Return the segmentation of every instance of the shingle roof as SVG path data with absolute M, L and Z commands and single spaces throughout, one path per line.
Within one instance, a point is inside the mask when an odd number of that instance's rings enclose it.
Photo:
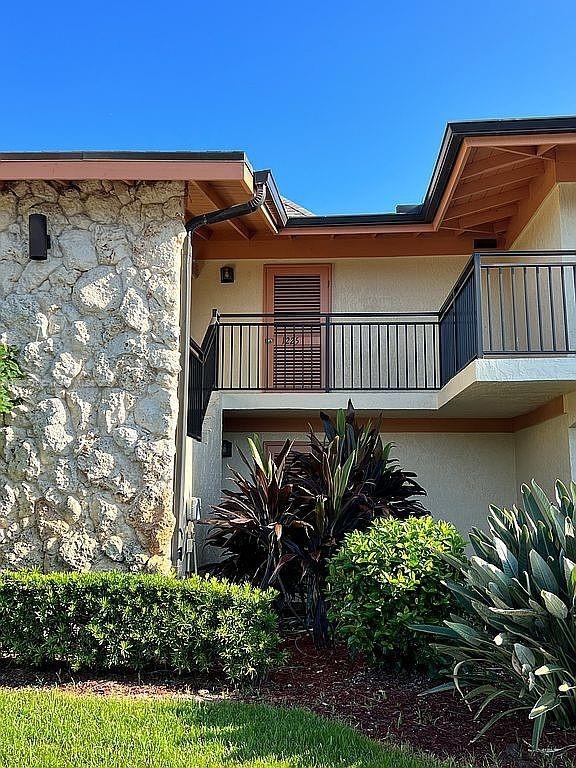
M 282 196 L 282 201 L 284 205 L 288 217 L 298 217 L 307 216 L 312 217 L 316 215 L 310 211 L 302 206 L 292 201 L 287 198 Z

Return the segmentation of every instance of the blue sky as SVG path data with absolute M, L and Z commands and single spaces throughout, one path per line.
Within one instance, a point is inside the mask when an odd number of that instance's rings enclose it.
M 481 3 L 414 1 L 403 3 L 348 1 L 285 3 L 168 1 L 32 2 L 6 2 L 2 10 L 2 75 L 0 79 L 0 150 L 126 149 L 245 149 L 255 168 L 272 168 L 282 193 L 319 213 L 390 211 L 396 203 L 419 203 L 425 191 L 447 120 L 576 113 L 576 4 L 571 0 L 485 0 Z

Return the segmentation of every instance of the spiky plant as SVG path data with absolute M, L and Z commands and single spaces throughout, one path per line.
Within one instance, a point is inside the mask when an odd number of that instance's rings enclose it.
M 478 737 L 501 718 L 511 713 L 524 712 L 533 723 L 532 746 L 537 748 L 548 717 L 565 728 L 576 726 L 576 483 L 567 488 L 559 480 L 556 484 L 556 503 L 552 503 L 536 483 L 522 487 L 523 508 L 502 509 L 491 506 L 488 519 L 489 533 L 473 528 L 470 538 L 475 555 L 461 568 L 463 583 L 446 583 L 457 599 L 463 616 L 454 615 L 441 626 L 421 626 L 416 628 L 441 638 L 437 645 L 439 651 L 452 659 L 451 682 L 434 690 L 455 687 L 469 704 L 479 705 L 476 717 L 481 718 L 487 707 L 499 710 L 485 721 Z
M 347 412 L 339 411 L 335 423 L 323 415 L 326 432 L 323 442 L 310 432 L 311 454 L 291 453 L 292 443 L 287 440 L 276 460 L 266 454 L 260 439 L 256 435 L 249 440 L 251 460 L 241 454 L 249 472 L 246 477 L 233 472 L 236 490 L 223 492 L 223 501 L 204 523 L 211 527 L 205 543 L 222 549 L 224 561 L 208 566 L 210 570 L 237 580 L 246 580 L 260 587 L 276 586 L 284 596 L 284 606 L 295 612 L 295 598 L 302 598 L 305 606 L 305 625 L 313 630 L 316 643 L 321 646 L 328 638 L 328 624 L 325 597 L 327 562 L 350 531 L 366 528 L 375 517 L 387 514 L 401 516 L 423 513 L 421 505 L 409 497 L 425 493 L 409 473 L 403 472 L 389 456 L 390 446 L 383 447 L 378 431 L 369 426 L 360 427 L 356 422 L 353 408 L 350 403 Z
M 331 499 L 331 476 L 338 467 L 343 467 L 353 453 L 354 457 L 349 473 L 348 485 L 344 491 L 342 502 L 354 501 L 355 514 L 360 513 L 359 523 L 355 528 L 364 528 L 377 517 L 390 515 L 400 519 L 410 516 L 420 516 L 426 514 L 426 510 L 415 497 L 426 495 L 426 491 L 417 483 L 415 473 L 401 469 L 396 458 L 391 458 L 392 443 L 384 444 L 380 435 L 380 420 L 375 424 L 369 421 L 363 424 L 358 422 L 352 403 L 348 401 L 347 409 L 338 411 L 334 421 L 325 413 L 320 414 L 324 429 L 324 436 L 322 440 L 310 429 L 309 436 L 309 453 L 296 452 L 288 470 L 289 475 L 313 497 Z
M 267 588 L 274 578 L 282 591 L 286 593 L 278 566 L 282 564 L 283 548 L 282 543 L 288 533 L 306 527 L 306 523 L 298 516 L 298 497 L 293 494 L 293 485 L 285 480 L 286 459 L 293 445 L 288 439 L 275 459 L 267 453 L 258 434 L 248 439 L 250 459 L 240 450 L 241 457 L 248 471 L 246 477 L 236 471 L 232 471 L 236 490 L 223 490 L 223 500 L 220 505 L 214 507 L 211 517 L 201 522 L 211 527 L 205 543 L 221 550 L 223 557 L 210 570 L 235 581 L 248 581 L 256 586 Z

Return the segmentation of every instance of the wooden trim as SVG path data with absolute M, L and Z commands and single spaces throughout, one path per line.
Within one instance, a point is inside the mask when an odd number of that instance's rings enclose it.
M 453 202 L 472 195 L 484 194 L 509 185 L 529 181 L 536 176 L 544 172 L 544 164 L 540 159 L 536 162 L 528 164 L 524 164 L 517 168 L 501 173 L 494 173 L 493 175 L 476 178 L 461 183 L 456 189 L 452 198 Z
M 285 440 L 266 440 L 263 444 L 266 451 L 274 457 L 280 452 L 284 445 Z M 309 443 L 302 440 L 294 440 L 292 448 L 301 453 L 309 453 Z
M 513 426 L 513 431 L 518 431 L 541 423 L 554 418 L 564 415 L 566 412 L 564 402 L 564 397 L 561 395 L 544 404 L 532 411 L 515 417 L 511 419 Z
M 559 396 L 528 413 L 508 418 L 400 418 L 382 419 L 381 433 L 513 433 L 557 417 L 565 413 L 563 396 Z M 315 432 L 323 432 L 321 420 L 316 416 L 308 418 L 304 416 L 287 417 L 269 416 L 224 416 L 223 432 L 282 432 L 307 433 L 311 426 Z M 376 414 L 372 419 L 373 423 L 377 418 Z M 360 419 L 361 422 L 369 419 Z
M 439 227 L 441 222 L 448 207 L 452 201 L 452 194 L 459 181 L 461 176 L 465 169 L 467 161 L 471 151 L 471 146 L 468 139 L 464 139 L 449 179 L 439 204 L 433 220 L 433 226 L 436 231 Z
M 526 199 L 529 195 L 528 187 L 520 187 L 496 194 L 487 196 L 481 199 L 474 199 L 466 203 L 462 203 L 456 204 L 449 208 L 445 216 L 445 221 L 455 219 L 501 207 Z
M 191 182 L 202 194 L 214 210 L 226 208 L 229 203 L 225 202 L 223 199 L 209 182 L 197 180 Z M 253 231 L 248 228 L 238 217 L 232 219 L 228 219 L 225 223 L 244 239 L 249 240 L 253 235 Z
M 196 259 L 202 261 L 237 261 L 249 259 L 267 262 L 273 259 L 278 259 L 279 263 L 294 260 L 303 260 L 312 261 L 346 259 L 355 260 L 378 258 L 452 256 L 468 257 L 473 249 L 473 237 L 463 239 L 443 232 L 415 237 L 411 234 L 407 235 L 383 235 L 375 240 L 372 235 L 364 238 L 338 237 L 334 239 L 327 237 L 310 237 L 304 241 L 300 238 L 274 237 L 256 235 L 250 240 L 217 240 L 213 238 L 209 243 L 198 243 L 195 253 Z
M 0 180 L 93 180 L 121 180 L 156 181 L 167 180 L 174 181 L 181 180 L 185 181 L 196 180 L 212 181 L 223 180 L 240 180 L 246 184 L 246 162 L 236 161 L 213 162 L 209 161 L 188 161 L 152 160 L 141 161 L 133 160 L 72 160 L 50 161 L 15 161 L 0 160 Z
M 497 148 L 504 147 L 573 144 L 575 140 L 574 132 L 565 132 L 567 133 L 548 134 L 544 133 L 540 134 L 519 134 L 503 136 L 494 135 L 488 136 L 480 136 L 467 139 L 471 146 L 476 147 L 482 147 Z

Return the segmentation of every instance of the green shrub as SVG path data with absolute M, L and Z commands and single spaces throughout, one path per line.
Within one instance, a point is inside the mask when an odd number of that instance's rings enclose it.
M 419 628 L 438 637 L 438 648 L 454 662 L 449 674 L 452 680 L 447 686 L 456 687 L 468 703 L 479 704 L 478 718 L 489 704 L 497 713 L 487 718 L 481 734 L 500 718 L 512 712 L 525 711 L 533 722 L 533 747 L 537 747 L 548 716 L 564 728 L 576 726 L 576 483 L 568 489 L 558 481 L 556 485 L 556 504 L 551 502 L 535 482 L 530 486 L 522 486 L 523 509 L 500 509 L 492 506 L 488 518 L 489 534 L 474 528 L 470 538 L 475 554 L 462 569 L 464 583 L 449 585 L 459 603 L 459 616 L 453 616 L 441 626 Z
M 9 412 L 13 409 L 15 402 L 7 384 L 11 381 L 21 377 L 22 373 L 17 361 L 17 352 L 15 347 L 0 344 L 0 414 Z
M 274 592 L 255 589 L 247 585 L 234 585 L 220 580 L 197 577 L 181 580 L 168 576 L 113 573 L 68 574 L 60 573 L 49 574 L 2 572 L 0 576 L 0 654 L 22 664 L 37 666 L 63 663 L 74 670 L 83 669 L 101 670 L 119 668 L 130 670 L 165 669 L 179 672 L 222 673 L 231 681 L 244 681 L 261 677 L 277 658 L 278 637 L 276 616 L 272 608 Z
M 442 583 L 443 579 L 454 577 L 455 568 L 443 559 L 444 552 L 458 559 L 463 558 L 464 541 L 452 524 L 427 517 L 402 519 L 384 518 L 376 520 L 367 531 L 351 533 L 347 536 L 341 549 L 329 563 L 330 605 L 329 614 L 338 635 L 346 640 L 351 650 L 363 653 L 372 664 L 389 660 L 404 666 L 413 664 L 430 665 L 435 659 L 429 643 L 411 628 L 411 624 L 439 621 L 448 616 L 453 602 L 450 592 Z

